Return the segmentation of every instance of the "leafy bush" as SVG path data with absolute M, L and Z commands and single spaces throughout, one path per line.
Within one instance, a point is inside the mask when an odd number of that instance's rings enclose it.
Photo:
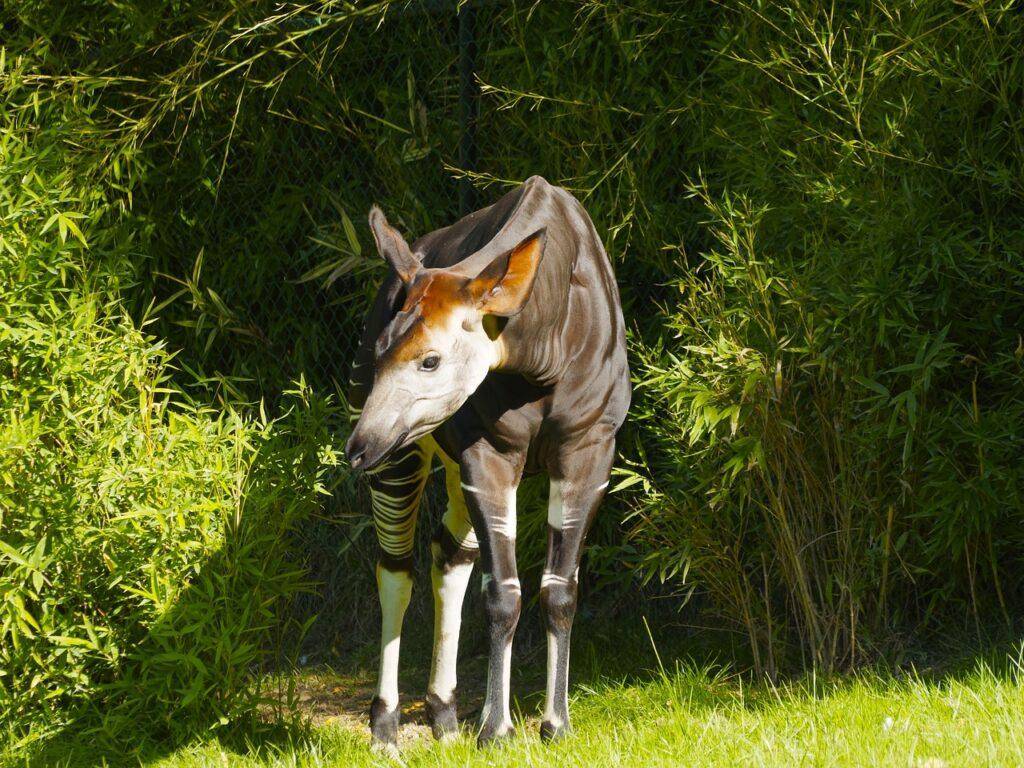
M 108 142 L 109 155 L 76 148 L 79 138 L 97 129 L 89 117 L 96 98 L 88 87 L 54 95 L 35 88 L 24 60 L 6 60 L 0 103 L 0 569 L 0 718 L 6 736 L 17 737 L 35 723 L 54 730 L 79 717 L 79 727 L 98 728 L 112 736 L 142 717 L 173 736 L 225 724 L 264 703 L 261 667 L 293 651 L 302 632 L 288 609 L 295 595 L 308 587 L 303 556 L 290 546 L 289 534 L 318 506 L 324 473 L 336 460 L 327 425 L 335 418 L 333 407 L 301 387 L 286 396 L 287 412 L 276 420 L 198 404 L 170 384 L 172 355 L 127 316 L 118 297 L 130 278 L 129 262 L 143 251 L 128 207 L 136 172 L 132 151 Z
M 799 649 L 805 661 L 828 668 L 899 648 L 909 633 L 968 618 L 974 627 L 1007 622 L 1020 598 L 1020 520 L 1024 350 L 1021 345 L 1024 128 L 1016 118 L 1022 91 L 1021 16 L 1002 4 L 957 9 L 939 4 L 892 8 L 856 3 L 832 11 L 812 4 L 791 3 L 728 12 L 700 84 L 703 128 L 692 149 L 688 192 L 710 236 L 670 281 L 678 294 L 664 303 L 663 332 L 635 344 L 641 367 L 644 494 L 631 529 L 651 572 L 679 577 L 689 567 L 719 611 L 745 629 L 760 667 L 773 671 L 779 653 Z

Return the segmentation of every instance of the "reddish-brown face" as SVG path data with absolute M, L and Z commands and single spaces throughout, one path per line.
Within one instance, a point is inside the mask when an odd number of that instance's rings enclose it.
M 406 285 L 406 295 L 401 309 L 379 336 L 375 345 L 374 383 L 346 449 L 352 468 L 371 469 L 396 450 L 431 432 L 455 413 L 480 385 L 490 370 L 500 366 L 503 356 L 501 337 L 491 338 L 483 327 L 486 315 L 511 315 L 519 312 L 528 300 L 543 247 L 543 232 L 536 233 L 486 267 L 477 277 L 468 278 L 449 270 L 424 268 L 402 239 L 375 209 L 370 218 L 379 249 Z
M 376 349 L 378 366 L 398 364 L 425 357 L 429 353 L 439 334 L 446 334 L 455 319 L 465 317 L 475 308 L 466 286 L 468 281 L 464 278 L 443 270 L 421 269 L 408 286 L 405 300 L 399 313 L 378 340 Z

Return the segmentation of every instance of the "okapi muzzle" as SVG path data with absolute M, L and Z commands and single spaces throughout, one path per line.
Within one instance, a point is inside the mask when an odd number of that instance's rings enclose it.
M 380 254 L 390 263 L 405 285 L 405 298 L 400 310 L 379 335 L 374 346 L 374 381 L 346 447 L 346 455 L 353 469 L 372 470 L 396 452 L 436 429 L 457 411 L 477 389 L 489 371 L 501 366 L 503 352 L 498 319 L 517 315 L 528 300 L 544 250 L 545 232 L 541 228 L 509 251 L 498 256 L 476 275 L 466 277 L 451 269 L 427 268 L 375 205 L 368 218 Z

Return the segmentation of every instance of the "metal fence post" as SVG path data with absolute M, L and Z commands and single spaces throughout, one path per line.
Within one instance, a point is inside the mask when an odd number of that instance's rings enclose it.
M 460 125 L 459 164 L 464 171 L 475 172 L 477 168 L 476 126 L 477 124 L 479 91 L 475 77 L 477 46 L 475 32 L 476 11 L 470 0 L 465 0 L 458 5 L 459 49 L 460 107 Z M 471 179 L 463 177 L 459 181 L 459 201 L 460 215 L 465 215 L 476 209 L 476 190 Z

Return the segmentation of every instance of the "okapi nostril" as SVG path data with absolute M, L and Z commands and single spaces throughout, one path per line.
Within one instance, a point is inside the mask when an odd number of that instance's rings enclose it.
M 350 438 L 346 445 L 345 452 L 347 458 L 352 469 L 357 469 L 363 464 L 366 451 L 366 445 L 363 441 Z

